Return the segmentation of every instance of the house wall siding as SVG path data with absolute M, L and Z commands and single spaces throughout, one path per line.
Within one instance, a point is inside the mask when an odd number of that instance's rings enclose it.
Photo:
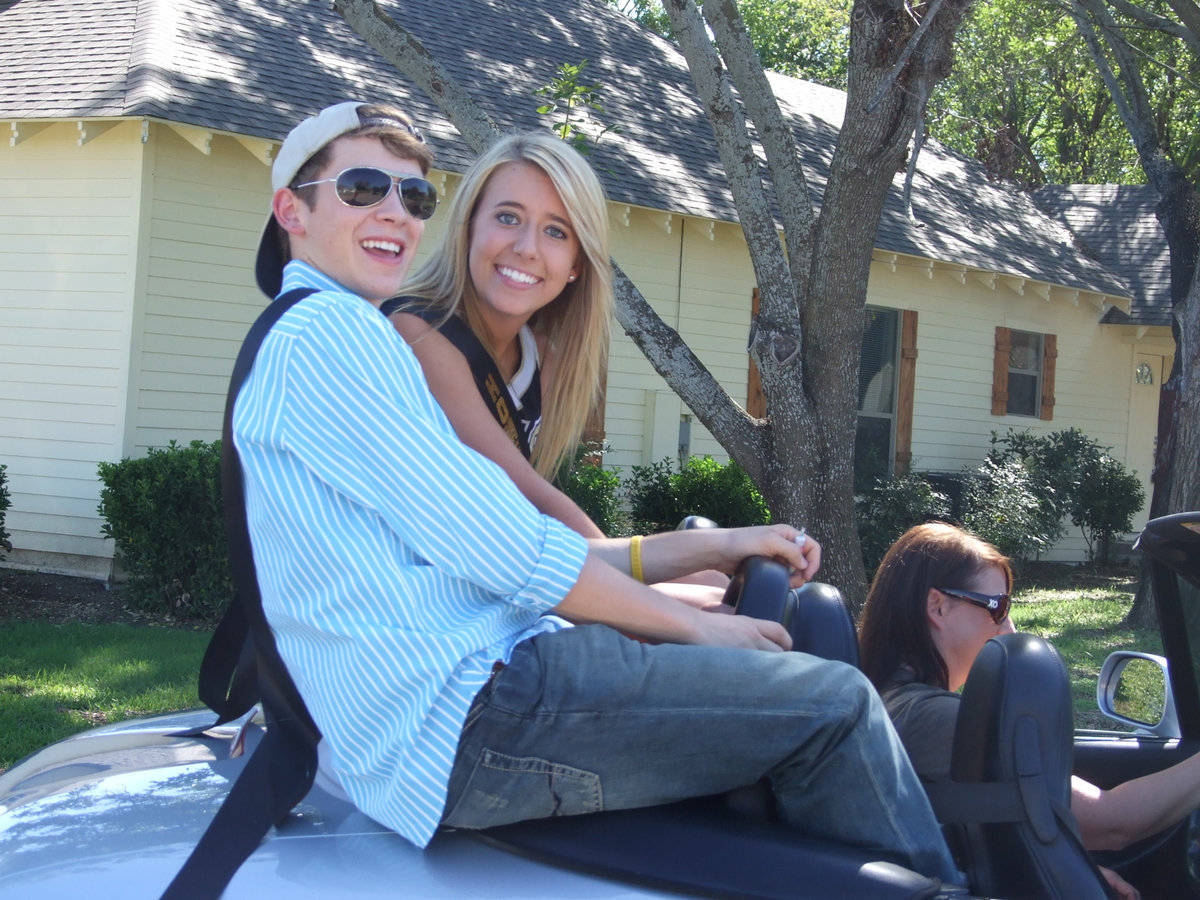
M 5 464 L 12 503 L 5 520 L 16 550 L 12 557 L 90 575 L 105 575 L 112 546 L 99 531 L 97 462 L 119 458 L 122 450 L 136 265 L 137 213 L 140 201 L 142 148 L 135 123 L 119 123 L 105 130 L 89 122 L 86 132 L 70 122 L 24 128 L 29 137 L 0 145 L 0 385 L 0 464 Z
M 254 252 L 270 205 L 269 170 L 229 136 L 212 135 L 207 155 L 165 125 L 152 129 L 156 161 L 147 213 L 146 279 L 140 345 L 133 361 L 136 397 L 128 455 L 141 456 L 150 448 L 198 440 L 213 441 L 219 434 L 232 360 L 248 328 L 266 302 L 253 281 Z

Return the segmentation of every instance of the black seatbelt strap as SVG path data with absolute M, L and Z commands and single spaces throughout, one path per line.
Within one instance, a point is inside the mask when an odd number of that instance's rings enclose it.
M 531 449 L 524 431 L 518 424 L 512 408 L 506 383 L 490 353 L 464 320 L 454 314 L 444 320 L 445 311 L 429 304 L 420 298 L 400 296 L 384 301 L 379 310 L 385 317 L 399 311 L 415 315 L 432 325 L 458 349 L 466 359 L 480 393 L 497 422 L 528 461 L 531 456 Z
M 273 824 L 279 824 L 310 790 L 316 775 L 319 732 L 280 657 L 262 607 L 247 525 L 242 471 L 231 431 L 234 404 L 266 334 L 285 311 L 315 290 L 298 288 L 279 297 L 266 308 L 251 328 L 238 355 L 230 382 L 223 425 L 221 470 L 223 503 L 234 589 L 231 604 L 210 641 L 200 668 L 199 697 L 219 716 L 214 726 L 238 718 L 261 701 L 267 729 L 200 841 L 164 893 L 164 900 L 218 897 Z

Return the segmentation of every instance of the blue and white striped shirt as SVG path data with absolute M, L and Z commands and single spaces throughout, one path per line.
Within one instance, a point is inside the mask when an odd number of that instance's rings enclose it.
M 336 777 L 359 808 L 419 846 L 427 845 L 443 814 L 448 781 L 465 715 L 496 661 L 507 661 L 517 642 L 566 624 L 545 614 L 575 585 L 587 551 L 586 542 L 559 522 L 536 511 L 497 466 L 461 444 L 429 390 L 412 351 L 374 307 L 306 264 L 293 261 L 285 268 L 283 291 L 305 286 L 321 289 L 286 312 L 268 335 L 236 404 L 232 427 L 245 475 L 248 520 L 264 608 L 283 659 L 331 749 Z

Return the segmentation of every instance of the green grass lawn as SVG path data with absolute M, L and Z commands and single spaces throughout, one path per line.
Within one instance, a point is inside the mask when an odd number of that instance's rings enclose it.
M 208 631 L 120 624 L 86 625 L 73 623 L 58 625 L 24 621 L 0 623 L 0 771 L 37 748 L 89 727 L 132 717 L 199 706 L 196 682 L 200 661 L 209 638 Z
M 1077 728 L 1126 729 L 1099 713 L 1096 702 L 1097 677 L 1105 659 L 1112 651 L 1123 649 L 1154 653 L 1162 653 L 1161 638 L 1157 631 L 1131 629 L 1123 626 L 1122 622 L 1129 610 L 1136 587 L 1137 571 L 1131 568 L 1104 570 L 1043 564 L 1032 566 L 1017 578 L 1012 616 L 1016 629 L 1037 634 L 1052 642 L 1064 659 L 1071 677 Z
M 20 621 L 0 623 L 0 771 L 37 748 L 86 728 L 131 717 L 197 707 L 196 682 L 200 661 L 209 638 L 208 631 L 134 624 L 81 625 Z M 1054 643 L 1066 660 L 1073 684 L 1077 726 L 1109 728 L 1117 725 L 1096 712 L 1096 678 L 1106 656 L 1116 648 L 1162 652 L 1158 632 L 1131 630 L 1120 625 L 1132 601 L 1135 572 L 1130 569 L 1099 572 L 1077 567 L 1036 565 L 1021 574 L 1012 615 L 1017 628 L 1039 634 Z

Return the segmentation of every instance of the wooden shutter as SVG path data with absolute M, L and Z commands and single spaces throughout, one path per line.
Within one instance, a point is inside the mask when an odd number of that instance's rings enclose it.
M 1043 348 L 1040 414 L 1040 419 L 1048 421 L 1052 420 L 1055 402 L 1055 367 L 1057 355 L 1056 335 L 1046 333 L 1043 337 Z
M 1001 416 L 1007 414 L 1008 392 L 1008 375 L 1011 347 L 1011 329 L 997 326 L 995 330 L 995 343 L 991 415 Z
M 912 457 L 913 409 L 914 405 L 917 328 L 918 314 L 915 310 L 902 310 L 900 356 L 898 372 L 898 389 L 895 425 L 895 475 L 907 473 Z
M 748 379 L 746 411 L 751 417 L 762 418 L 766 416 L 765 399 L 762 389 L 760 374 L 752 357 L 748 353 Z M 754 288 L 752 294 L 752 314 L 751 321 L 753 322 L 759 311 L 760 298 L 758 288 Z

